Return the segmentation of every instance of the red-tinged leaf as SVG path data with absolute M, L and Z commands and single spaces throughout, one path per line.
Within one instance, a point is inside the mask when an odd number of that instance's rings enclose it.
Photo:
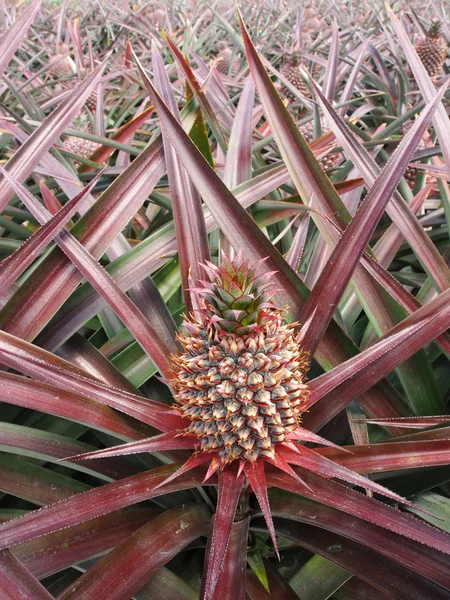
M 123 542 L 140 527 L 147 523 L 161 511 L 159 509 L 151 508 L 134 508 L 122 510 L 110 515 L 102 516 L 77 526 L 50 534 L 40 539 L 37 539 L 12 547 L 12 552 L 30 571 L 35 576 L 41 579 L 108 550 Z
M 441 290 L 446 289 L 450 284 L 450 271 L 438 250 L 432 242 L 409 206 L 398 192 L 394 192 L 391 202 L 387 205 L 386 210 L 388 214 L 405 238 L 410 243 L 411 247 Z M 335 134 L 336 138 L 343 147 L 346 153 L 361 173 L 369 186 L 373 186 L 381 171 L 378 165 L 362 145 L 355 137 L 343 120 L 339 118 L 335 111 L 317 86 L 312 82 L 316 94 L 329 123 Z M 430 97 L 429 102 L 436 98 L 436 90 Z
M 243 520 L 233 523 L 229 542 L 226 553 L 223 559 L 222 565 L 218 581 L 213 594 L 201 596 L 213 600 L 245 600 L 246 596 L 246 579 L 248 531 L 249 527 L 250 517 L 248 517 Z
M 435 94 L 436 87 L 428 74 L 424 65 L 413 46 L 403 26 L 398 18 L 392 11 L 388 5 L 386 8 L 399 42 L 403 48 L 407 59 L 421 92 L 425 102 L 429 103 Z M 450 124 L 445 106 L 442 103 L 438 108 L 433 122 L 439 141 L 440 147 L 445 160 L 446 166 L 450 165 Z
M 158 331 L 154 328 L 143 314 L 91 254 L 68 232 L 64 230 L 56 238 L 57 243 L 61 246 L 64 252 L 99 293 L 104 296 L 109 304 L 134 336 L 141 346 L 154 362 L 164 377 L 170 377 L 171 365 L 169 358 L 171 349 L 159 335 Z M 24 186 L 15 182 L 4 169 L 0 169 L 0 171 L 25 205 L 36 218 L 41 222 L 50 216 L 46 209 L 39 204 Z
M 299 446 L 296 453 L 289 448 L 283 446 L 281 453 L 288 462 L 292 464 L 298 465 L 307 470 L 320 475 L 327 477 L 337 478 L 349 483 L 368 489 L 403 504 L 411 506 L 411 504 L 408 500 L 380 485 L 346 468 L 343 468 L 335 462 L 329 460 L 312 450 L 303 446 Z
M 4 550 L 0 552 L 0 592 L 3 600 L 53 600 L 53 597 L 40 583 L 9 550 Z
M 348 108 L 346 103 L 351 99 L 358 75 L 360 71 L 362 63 L 367 52 L 367 48 L 364 43 L 363 46 L 358 54 L 351 72 L 347 80 L 343 91 L 339 99 L 339 104 L 343 105 L 337 109 L 337 113 L 343 118 L 345 115 Z
M 370 239 L 418 144 L 445 92 L 447 86 L 443 86 L 402 141 L 398 150 L 392 157 L 372 187 L 345 231 L 324 268 L 300 313 L 299 322 L 305 322 L 315 310 L 314 319 L 303 340 L 304 347 L 313 354 L 333 315 L 338 302 L 349 282 Z
M 200 444 L 194 437 L 178 435 L 176 431 L 163 434 L 142 440 L 109 448 L 71 456 L 62 460 L 68 460 L 72 461 L 96 459 L 150 452 L 157 452 L 167 450 L 193 449 Z
M 336 192 L 333 186 L 314 157 L 312 152 L 289 113 L 270 79 L 245 27 L 241 17 L 239 15 L 241 28 L 250 69 L 256 85 L 261 101 L 270 124 L 273 135 L 294 183 L 305 204 L 312 200 L 317 208 L 333 220 L 343 229 L 349 220 L 349 214 Z
M 73 90 L 68 98 L 62 102 L 40 126 L 14 154 L 5 165 L 5 169 L 12 178 L 21 182 L 29 175 L 49 149 L 61 135 L 64 130 L 71 122 L 80 110 L 102 75 L 107 59 Z M 0 211 L 3 210 L 13 195 L 13 191 L 10 187 L 9 183 L 4 176 L 0 176 Z
M 95 204 L 77 223 L 71 231 L 94 257 L 100 257 L 139 208 L 164 171 L 162 144 L 159 139 L 144 150 L 118 178 L 112 183 Z M 75 267 L 59 249 L 55 248 L 43 263 L 40 269 L 36 271 L 22 284 L 9 303 L 5 305 L 0 313 L 0 327 L 24 339 L 32 340 L 82 280 L 82 276 Z M 153 311 L 152 321 L 168 345 L 173 339 L 173 329 L 168 327 L 164 312 L 158 304 L 158 310 Z M 43 304 L 34 302 L 34 297 L 44 297 L 52 299 Z M 65 335 L 64 326 L 60 325 L 60 335 Z
M 83 372 L 88 377 L 102 382 L 108 386 L 137 395 L 140 395 L 139 391 L 95 346 L 80 334 L 76 333 L 60 347 L 58 349 L 58 357 L 64 359 L 69 364 Z M 48 357 L 52 357 L 55 355 L 49 354 Z M 0 341 L 0 348 L 3 342 Z
M 424 546 L 414 541 L 335 509 L 301 497 L 273 489 L 269 492 L 273 517 L 280 517 L 313 525 L 338 534 L 353 541 L 364 545 L 391 560 L 413 570 L 420 575 L 447 589 L 450 589 L 450 560 L 448 556 Z
M 244 86 L 233 122 L 226 158 L 223 180 L 227 187 L 231 189 L 244 182 L 251 179 L 252 173 L 252 118 L 255 93 L 255 89 L 253 79 L 249 77 Z M 227 256 L 232 257 L 234 249 L 228 242 L 227 237 L 221 234 L 220 241 L 220 248 Z
M 279 554 L 275 531 L 272 518 L 267 492 L 267 486 L 264 463 L 261 461 L 254 462 L 256 463 L 246 465 L 244 470 L 248 480 L 257 499 L 264 516 L 278 559 L 279 558 Z
M 217 119 L 216 115 L 210 104 L 206 95 L 196 78 L 188 62 L 172 40 L 163 32 L 164 37 L 170 48 L 179 66 L 180 67 L 189 83 L 190 87 L 197 97 L 205 114 L 205 116 L 218 143 L 224 152 L 226 152 L 227 144 L 223 134 L 221 126 Z
M 323 87 L 325 97 L 331 102 L 334 98 L 337 79 L 337 73 L 339 57 L 339 30 L 337 21 L 334 19 L 332 26 L 332 36 L 324 80 Z
M 112 408 L 98 403 L 87 397 L 73 391 L 61 389 L 59 385 L 39 382 L 11 373 L 0 373 L 0 400 L 17 406 L 21 406 L 62 417 L 76 422 L 80 422 L 107 432 L 114 433 L 127 438 L 140 439 L 143 435 L 138 423 L 134 424 L 122 415 L 115 412 Z
M 237 475 L 237 468 L 227 468 L 219 472 L 218 479 L 218 497 L 216 511 L 212 521 L 206 557 L 202 585 L 202 597 L 212 599 L 223 593 L 219 578 L 222 568 L 229 572 L 230 566 L 226 561 L 231 562 L 237 558 L 230 555 L 229 544 L 233 529 L 233 525 L 239 500 L 245 479 L 244 474 Z M 247 545 L 247 538 L 245 534 L 245 552 Z M 246 526 L 245 532 L 248 528 L 248 521 Z M 244 570 L 245 568 L 245 557 L 244 559 Z M 239 572 L 239 566 L 236 571 Z
M 2 77 L 6 68 L 15 52 L 23 40 L 41 5 L 41 0 L 34 0 L 23 12 L 6 30 L 0 39 L 0 78 Z
M 234 119 L 226 158 L 224 174 L 224 183 L 231 189 L 246 181 L 251 179 L 252 173 L 252 116 L 254 103 L 255 89 L 253 80 L 250 76 L 246 81 L 241 95 Z
M 357 397 L 404 361 L 418 350 L 444 332 L 448 327 L 450 317 L 449 292 L 444 292 L 406 319 L 399 325 L 392 329 L 390 333 L 364 352 L 331 371 L 315 379 L 310 385 L 310 397 L 307 404 L 309 408 L 320 400 L 320 405 L 316 406 L 314 411 L 305 414 L 304 424 L 308 429 L 317 430 L 332 418 L 353 399 Z
M 41 180 L 39 183 L 39 187 L 41 194 L 43 200 L 46 208 L 52 215 L 56 215 L 56 214 L 63 206 L 58 199 L 54 193 L 49 189 L 45 183 Z M 74 196 L 72 200 L 76 197 Z
M 310 442 L 322 445 L 333 447 L 344 452 L 352 451 L 337 445 L 322 437 L 302 427 L 297 427 L 292 433 L 287 436 L 287 440 L 288 439 L 296 440 L 306 442 Z
M 418 519 L 336 482 L 319 476 L 302 469 L 295 468 L 300 475 L 314 491 L 310 493 L 306 488 L 301 489 L 298 483 L 287 475 L 267 469 L 267 485 L 280 488 L 335 508 L 344 513 L 352 515 L 368 522 L 435 549 L 446 554 L 450 554 L 450 536 Z
M 414 574 L 410 570 L 395 564 L 376 553 L 362 546 L 343 537 L 309 525 L 301 524 L 295 524 L 289 521 L 277 520 L 277 530 L 284 536 L 313 553 L 317 553 L 372 585 L 397 600 L 403 600 L 416 597 L 426 600 L 444 600 L 448 595 L 447 591 L 427 580 Z
M 150 116 L 154 110 L 154 106 L 149 106 L 122 126 L 112 135 L 110 139 L 115 142 L 125 144 L 133 135 L 145 122 Z M 91 161 L 101 164 L 106 162 L 109 158 L 116 150 L 116 148 L 105 144 L 95 150 L 89 157 Z M 79 170 L 81 173 L 93 170 L 93 168 L 86 165 L 82 165 Z
M 175 234 L 173 224 L 168 224 L 166 231 L 153 237 L 142 243 L 130 254 L 126 261 L 116 261 L 107 269 L 122 287 L 127 290 L 167 262 L 166 257 L 177 251 Z M 50 324 L 45 333 L 40 338 L 40 344 L 50 348 L 55 348 L 72 335 L 90 318 L 99 312 L 107 304 L 94 290 L 85 285 L 80 288 L 83 292 L 81 300 L 79 293 L 74 292 L 71 297 Z M 267 173 L 256 177 L 237 188 L 237 197 L 244 208 L 249 206 L 257 200 L 284 183 L 289 177 L 284 167 L 276 167 Z M 205 209 L 205 222 L 208 233 L 217 228 L 217 224 L 210 212 Z M 132 166 L 139 160 L 140 156 L 132 162 Z M 34 281 L 34 286 L 38 285 L 38 281 Z M 161 176 L 164 167 L 162 162 Z M 59 290 L 54 289 L 55 295 Z M 98 228 L 101 223 L 95 224 Z M 99 198 L 97 205 L 101 202 Z
M 392 425 L 396 427 L 414 429 L 421 429 L 429 427 L 432 427 L 450 422 L 450 416 L 431 416 L 429 417 L 404 417 L 398 420 L 394 419 L 391 422 L 391 419 L 355 419 L 355 421 L 361 421 L 361 422 L 374 424 L 382 426 L 388 426 Z
M 210 253 L 201 199 L 164 130 L 162 133 L 166 166 L 171 193 L 172 208 L 176 234 L 183 292 L 187 314 L 200 309 L 200 305 L 194 305 L 196 296 L 191 297 L 190 290 L 190 280 L 197 281 L 203 278 L 203 272 L 200 265 L 210 258 Z M 181 124 L 181 120 L 173 91 L 160 54 L 154 41 L 152 47 L 152 64 L 154 72 L 155 86 L 174 117 Z
M 190 543 L 207 532 L 210 518 L 207 508 L 201 505 L 187 505 L 174 508 L 155 518 L 148 524 L 142 527 L 89 569 L 59 596 L 59 600 L 77 600 L 81 598 L 88 600 L 95 600 L 103 596 L 111 600 L 120 600 L 134 596 L 153 575 L 157 571 L 175 556 Z
M 105 404 L 134 417 L 144 423 L 157 427 L 173 429 L 174 424 L 180 425 L 180 420 L 176 421 L 172 418 L 160 416 L 161 411 L 167 410 L 167 405 L 137 395 L 124 390 L 115 388 L 104 384 L 80 369 L 63 359 L 20 339 L 0 331 L 0 363 L 41 381 L 51 384 L 58 384 L 69 391 L 73 391 L 77 394 L 90 398 L 91 406 L 102 410 L 106 407 L 98 407 L 92 400 Z M 105 415 L 115 413 L 106 408 Z M 120 415 L 116 415 L 119 423 L 121 420 Z M 135 439 L 142 436 L 130 435 Z
M 101 174 L 99 173 L 83 191 L 73 199 L 67 202 L 65 206 L 52 218 L 45 223 L 38 231 L 24 241 L 19 248 L 0 264 L 0 292 L 6 290 L 26 269 L 40 253 L 58 234 L 65 226 L 78 209 L 79 206 L 90 192 L 92 188 L 97 182 Z
M 264 561 L 264 565 L 268 579 L 268 586 L 270 591 L 267 591 L 259 580 L 255 573 L 252 571 L 247 571 L 247 593 L 249 597 L 249 600 L 299 600 L 299 597 L 277 571 L 268 560 Z
M 198 454 L 194 454 L 189 457 L 187 461 L 182 464 L 179 468 L 166 479 L 156 485 L 155 489 L 165 486 L 181 476 L 194 469 L 199 466 L 203 465 L 205 462 L 212 461 L 217 457 L 216 453 L 212 452 L 201 452 Z M 207 474 L 203 483 L 212 475 L 207 472 Z
M 0 460 L 0 491 L 12 495 L 37 505 L 42 506 L 61 501 L 74 495 L 88 490 L 89 486 L 74 479 L 21 459 L 10 455 L 1 455 Z
M 419 441 L 403 441 L 356 446 L 351 446 L 352 454 L 339 454 L 333 449 L 321 449 L 320 454 L 358 473 L 373 472 L 382 472 L 431 466 L 450 465 L 450 440 L 446 439 L 439 440 Z
M 11 423 L 0 423 L 0 438 L 3 451 L 16 453 L 45 461 L 57 459 L 83 452 L 87 452 L 93 447 L 67 437 L 39 430 L 34 427 L 27 427 Z M 136 469 L 116 461 L 100 460 L 87 466 L 81 465 L 72 465 L 75 470 L 80 470 L 109 481 L 137 473 Z
M 53 532 L 78 525 L 128 506 L 156 497 L 173 492 L 191 488 L 201 485 L 205 473 L 205 469 L 196 469 L 182 475 L 176 481 L 156 490 L 157 486 L 166 479 L 168 475 L 179 468 L 180 464 L 173 464 L 146 472 L 97 488 L 71 496 L 67 499 L 26 514 L 19 518 L 3 523 L 0 527 L 0 546 L 4 548 L 34 539 Z

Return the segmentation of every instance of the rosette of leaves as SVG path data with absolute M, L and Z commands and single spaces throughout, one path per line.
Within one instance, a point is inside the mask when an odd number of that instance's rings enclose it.
M 437 228 L 426 231 L 396 187 L 432 118 L 439 137 L 445 129 L 441 104 L 446 88 L 429 93 L 419 117 L 384 164 L 375 161 L 313 82 L 314 93 L 340 146 L 362 177 L 330 182 L 277 93 L 242 22 L 242 40 L 251 74 L 236 102 L 223 103 L 225 87 L 201 88 L 190 64 L 170 37 L 164 55 L 152 44 L 152 78 L 136 55 L 134 65 L 153 106 L 105 138 L 90 162 L 75 169 L 58 152 L 59 138 L 97 85 L 109 58 L 81 82 L 43 122 L 28 132 L 26 119 L 2 123 L 9 138 L 16 138 L 0 171 L 3 260 L 0 271 L 0 398 L 4 404 L 0 487 L 4 494 L 0 530 L 0 590 L 5 598 L 61 599 L 200 598 L 214 599 L 336 597 L 447 598 L 450 588 L 447 481 L 450 450 L 443 397 L 450 345 L 449 268 L 439 250 Z M 40 7 L 35 1 L 0 40 L 3 71 Z M 180 79 L 170 83 L 165 64 L 169 49 L 193 95 L 183 106 Z M 145 147 L 133 146 L 133 135 L 146 118 L 153 135 Z M 115 160 L 114 147 L 135 157 L 132 161 Z M 343 201 L 358 190 L 357 212 Z M 102 171 L 93 159 L 121 168 Z

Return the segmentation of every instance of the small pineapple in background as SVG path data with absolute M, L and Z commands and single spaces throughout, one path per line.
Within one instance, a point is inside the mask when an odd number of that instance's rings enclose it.
M 286 78 L 288 82 L 300 91 L 305 97 L 310 97 L 310 92 L 303 78 L 300 73 L 300 66 L 304 66 L 304 64 L 299 53 L 298 52 L 294 52 L 287 55 L 286 63 L 285 64 L 281 71 L 281 75 Z M 281 89 L 281 94 L 285 96 L 289 101 L 294 102 L 298 101 L 298 98 L 288 89 L 286 85 L 283 85 Z
M 95 88 L 88 97 L 85 103 L 86 107 L 91 111 L 89 112 L 95 113 L 97 108 L 97 104 L 98 92 L 97 88 Z
M 425 67 L 430 77 L 434 77 L 438 75 L 446 58 L 448 49 L 448 45 L 440 30 L 441 25 L 439 21 L 434 21 L 430 29 L 423 38 L 417 41 L 416 46 L 416 50 L 418 55 Z
M 48 69 L 49 74 L 56 79 L 58 79 L 70 76 L 76 73 L 76 66 L 69 54 L 69 49 L 66 44 L 62 43 L 58 43 L 58 52 L 51 59 L 51 63 Z
M 74 136 L 68 136 L 63 145 L 64 149 L 68 151 L 84 158 L 88 158 L 96 150 L 100 147 L 99 143 Z M 81 131 L 81 132 L 92 133 L 93 131 L 92 125 L 88 113 L 83 109 L 74 120 L 72 124 L 72 128 Z
M 230 72 L 231 76 L 234 77 L 236 76 L 239 68 L 239 62 L 236 56 L 232 62 L 233 50 L 224 42 L 219 42 L 218 46 L 219 52 L 215 61 L 215 65 L 218 71 L 222 74 L 226 75 Z M 230 70 L 230 64 L 231 66 L 231 73 Z
M 174 375 L 171 382 L 178 411 L 191 421 L 184 434 L 197 436 L 201 443 L 200 451 L 217 453 L 223 466 L 237 459 L 254 462 L 260 458 L 275 460 L 275 446 L 285 441 L 298 425 L 307 393 L 305 374 L 308 365 L 307 356 L 299 348 L 295 332 L 295 325 L 284 324 L 284 312 L 273 304 L 274 289 L 270 283 L 270 274 L 257 275 L 258 264 L 249 266 L 240 253 L 232 261 L 223 255 L 221 267 L 208 263 L 204 267 L 211 279 L 192 291 L 201 298 L 202 310 L 184 321 L 184 332 L 177 337 L 183 351 L 172 358 Z
M 408 166 L 404 173 L 404 177 L 408 183 L 411 190 L 414 190 L 415 185 L 417 177 L 417 169 L 413 167 Z M 403 126 L 403 134 L 406 135 L 408 131 L 413 127 L 414 121 L 410 121 Z M 426 147 L 424 140 L 422 139 L 418 145 L 417 150 L 422 149 Z
M 342 162 L 343 156 L 341 152 L 332 151 L 334 152 L 329 152 L 319 160 L 322 167 L 325 170 L 333 168 Z M 303 136 L 309 145 L 314 139 L 314 125 L 312 121 L 300 126 L 300 130 Z M 326 126 L 326 124 L 322 118 L 321 120 L 321 125 L 322 135 L 330 131 L 330 128 Z

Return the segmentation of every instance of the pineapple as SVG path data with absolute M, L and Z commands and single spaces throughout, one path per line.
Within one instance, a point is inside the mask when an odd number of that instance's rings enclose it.
M 414 190 L 415 185 L 417 177 L 417 170 L 413 167 L 408 166 L 404 172 L 404 176 L 411 190 Z M 414 121 L 411 121 L 403 126 L 403 133 L 406 134 L 410 130 L 414 123 Z M 424 140 L 422 139 L 418 145 L 417 150 L 422 149 L 426 147 Z
M 231 76 L 234 77 L 236 76 L 239 68 L 239 62 L 236 57 L 231 64 L 233 50 L 229 47 L 223 42 L 219 42 L 219 52 L 217 57 L 215 61 L 215 65 L 217 69 L 221 74 L 228 75 L 231 66 Z
M 57 79 L 67 77 L 76 73 L 76 66 L 74 62 L 69 55 L 69 50 L 66 44 L 58 44 L 58 52 L 52 58 L 52 64 L 49 65 L 48 71 L 53 78 Z
M 91 140 L 84 139 L 74 136 L 68 136 L 63 145 L 65 150 L 78 155 L 84 158 L 88 158 L 96 150 L 100 147 L 100 144 Z M 75 119 L 72 124 L 74 128 L 85 132 L 92 133 L 92 126 L 87 114 L 82 110 Z
M 286 78 L 288 82 L 299 90 L 304 96 L 309 97 L 310 93 L 308 88 L 300 73 L 299 67 L 303 64 L 302 63 L 299 53 L 293 52 L 288 58 L 280 74 Z M 297 98 L 284 84 L 281 89 L 281 93 L 290 101 L 293 102 L 297 101 Z
M 307 390 L 304 378 L 308 358 L 299 348 L 294 331 L 295 325 L 284 324 L 284 312 L 272 303 L 273 289 L 269 281 L 270 275 L 257 275 L 257 264 L 250 267 L 239 253 L 232 261 L 223 255 L 221 268 L 209 263 L 204 267 L 211 279 L 192 291 L 201 297 L 202 310 L 184 321 L 185 332 L 177 336 L 183 352 L 172 357 L 174 375 L 171 383 L 174 393 L 176 409 L 191 422 L 183 433 L 197 437 L 201 444 L 199 451 L 214 452 L 223 466 L 237 459 L 254 462 L 261 458 L 275 460 L 275 446 L 283 442 L 298 426 Z
M 319 160 L 321 165 L 324 170 L 330 169 L 336 166 L 341 162 L 342 156 L 341 152 L 329 152 Z M 309 145 L 313 141 L 314 135 L 313 122 L 308 122 L 300 127 L 300 130 L 303 136 Z M 321 126 L 323 134 L 328 132 L 329 129 L 321 119 Z
M 97 89 L 94 89 L 88 97 L 85 103 L 85 105 L 92 113 L 96 113 L 97 103 L 98 93 Z
M 416 44 L 416 50 L 418 55 L 425 67 L 430 77 L 436 77 L 441 69 L 447 55 L 447 43 L 440 31 L 440 23 L 435 21 L 428 32 L 427 32 L 425 37 L 420 39 Z

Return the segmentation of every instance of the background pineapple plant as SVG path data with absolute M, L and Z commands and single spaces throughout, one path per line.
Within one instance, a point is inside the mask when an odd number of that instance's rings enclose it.
M 376 11 L 352 1 L 339 9 L 323 0 L 316 9 L 321 35 L 303 38 L 305 58 L 322 67 L 309 84 L 312 94 L 300 113 L 294 113 L 273 85 L 283 68 L 286 44 L 299 45 L 305 6 L 265 1 L 264 10 L 242 5 L 241 21 L 235 9 L 181 2 L 148 7 L 164 12 L 165 39 L 146 15 L 144 3 L 66 3 L 61 7 L 34 1 L 27 6 L 10 3 L 3 6 L 0 69 L 6 74 L 2 90 L 0 196 L 0 399 L 2 403 L 0 471 L 0 597 L 125 600 L 144 599 L 393 598 L 446 599 L 450 592 L 448 399 L 449 303 L 447 166 L 450 161 L 447 89 L 435 87 L 396 14 L 379 5 Z M 420 217 L 430 187 L 425 177 L 414 193 L 400 179 L 428 128 L 424 172 L 439 183 L 438 208 Z M 240 80 L 216 77 L 204 59 L 216 51 L 219 39 L 242 53 Z M 79 73 L 63 82 L 48 76 L 58 40 L 66 40 Z M 94 130 L 95 155 L 77 151 L 73 160 L 59 150 L 68 143 L 67 129 Z M 332 145 L 343 149 L 328 178 L 315 158 Z M 437 15 L 420 7 L 410 18 L 431 22 Z M 98 85 L 109 87 L 96 115 Z M 444 33 L 447 29 L 446 6 L 437 6 Z M 409 67 L 421 93 L 410 89 Z
M 448 44 L 441 32 L 441 23 L 437 20 L 432 23 L 432 24 L 425 36 L 419 39 L 416 44 L 416 50 L 418 55 L 425 67 L 429 76 L 434 77 L 439 74 L 447 56 L 448 48 Z

